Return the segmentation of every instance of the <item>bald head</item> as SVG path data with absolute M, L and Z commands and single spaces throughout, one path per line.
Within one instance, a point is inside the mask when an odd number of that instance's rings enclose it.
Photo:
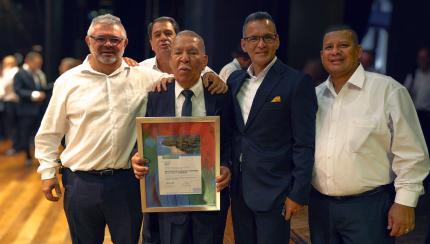
M 184 30 L 184 31 L 179 32 L 176 37 L 175 41 L 173 42 L 173 46 L 174 44 L 178 38 L 182 36 L 183 37 L 190 37 L 194 39 L 198 45 L 199 48 L 203 55 L 204 53 L 205 55 L 205 46 L 203 38 L 200 35 L 193 31 L 188 30 Z

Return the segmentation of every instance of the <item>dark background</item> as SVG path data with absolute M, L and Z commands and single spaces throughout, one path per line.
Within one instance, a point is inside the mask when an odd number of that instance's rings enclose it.
M 152 56 L 149 46 L 146 30 L 149 21 L 162 15 L 174 17 L 183 29 L 194 30 L 204 37 L 209 58 L 209 66 L 218 71 L 227 63 L 231 61 L 231 52 L 239 45 L 242 32 L 242 24 L 247 15 L 260 10 L 269 12 L 275 20 L 282 44 L 277 53 L 279 59 L 300 70 L 307 59 L 319 57 L 322 35 L 327 26 L 338 23 L 347 23 L 358 32 L 360 39 L 365 34 L 369 25 L 368 21 L 373 0 L 362 0 L 358 1 L 346 0 L 212 0 L 64 0 L 0 0 L 0 57 L 18 52 L 24 54 L 35 44 L 43 45 L 43 53 L 45 60 L 44 69 L 50 81 L 54 81 L 57 76 L 57 68 L 61 58 L 68 56 L 84 59 L 88 51 L 84 39 L 92 17 L 104 13 L 111 13 L 121 18 L 127 31 L 129 42 L 125 55 L 139 61 Z M 389 34 L 387 61 L 387 74 L 402 82 L 406 74 L 414 68 L 416 51 L 421 45 L 430 45 L 430 0 L 392 0 L 391 24 L 386 28 Z

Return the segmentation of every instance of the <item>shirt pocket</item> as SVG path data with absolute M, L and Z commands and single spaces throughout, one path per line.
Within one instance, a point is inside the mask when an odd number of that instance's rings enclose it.
M 347 143 L 346 150 L 352 153 L 369 152 L 371 151 L 370 144 L 370 136 L 377 131 L 378 127 L 377 121 L 373 119 L 355 119 L 350 122 L 350 126 L 348 126 L 347 135 Z

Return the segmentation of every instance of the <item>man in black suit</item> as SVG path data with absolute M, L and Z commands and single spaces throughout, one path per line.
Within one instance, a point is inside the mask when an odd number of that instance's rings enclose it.
M 233 116 L 230 93 L 213 95 L 203 88 L 200 75 L 207 63 L 208 58 L 205 52 L 203 39 L 193 31 L 181 31 L 177 36 L 173 43 L 171 54 L 170 63 L 176 82 L 167 85 L 167 92 L 159 93 L 149 93 L 146 116 L 151 117 L 210 116 L 221 116 L 221 169 L 220 175 L 216 180 L 217 191 L 221 191 L 229 185 L 230 177 L 231 139 Z M 227 210 L 222 208 L 221 212 L 200 212 L 178 213 L 158 213 L 161 243 L 166 244 L 194 244 L 199 243 L 222 244 Z M 136 153 L 132 159 L 132 164 L 136 178 L 141 178 L 150 170 Z M 221 205 L 226 204 L 221 201 Z
M 32 162 L 32 157 L 30 151 L 30 140 L 35 134 L 39 121 L 38 119 L 43 112 L 42 109 L 42 104 L 46 97 L 44 89 L 46 86 L 44 77 L 41 77 L 40 72 L 43 62 L 42 56 L 36 52 L 30 52 L 26 55 L 24 67 L 18 71 L 14 78 L 14 90 L 19 98 L 19 102 L 17 106 L 16 111 L 18 122 L 17 151 L 24 150 L 26 151 L 26 158 L 25 165 L 29 166 Z
M 241 43 L 243 50 L 249 54 L 252 63 L 247 71 L 236 71 L 229 77 L 228 82 L 233 98 L 233 104 L 237 130 L 234 134 L 233 147 L 233 173 L 231 187 L 232 210 L 233 222 L 236 243 L 250 244 L 257 243 L 289 243 L 290 218 L 308 202 L 314 157 L 315 121 L 317 105 L 313 83 L 309 77 L 283 64 L 275 55 L 280 43 L 276 30 L 275 23 L 269 14 L 265 12 L 257 12 L 248 16 L 244 23 Z

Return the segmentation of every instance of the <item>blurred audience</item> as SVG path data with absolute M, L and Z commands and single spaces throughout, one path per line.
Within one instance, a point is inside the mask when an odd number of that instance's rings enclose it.
M 30 149 L 30 141 L 34 141 L 33 138 L 39 125 L 38 119 L 43 112 L 42 109 L 42 104 L 46 97 L 46 89 L 47 85 L 45 76 L 41 69 L 43 62 L 41 54 L 34 52 L 30 52 L 26 55 L 23 67 L 16 74 L 14 78 L 14 88 L 19 100 L 16 110 L 18 126 L 17 141 L 17 151 L 26 151 L 26 156 L 25 165 L 28 166 L 32 164 L 32 155 Z
M 371 72 L 375 72 L 380 73 L 376 70 L 375 65 L 375 55 L 373 51 L 371 50 L 363 50 L 360 58 L 360 62 L 363 67 L 365 71 Z
M 5 135 L 5 131 L 4 114 L 4 103 L 3 98 L 4 94 L 4 90 L 2 86 L 3 72 L 2 64 L 0 62 L 0 140 L 2 140 L 6 137 Z
M 70 57 L 66 57 L 61 60 L 58 70 L 59 70 L 59 75 L 61 75 L 68 70 L 81 64 L 82 62 L 81 60 Z
M 327 73 L 325 71 L 322 66 L 321 61 L 319 58 L 313 58 L 308 60 L 307 60 L 302 70 L 305 74 L 307 74 L 311 77 L 314 82 L 314 85 L 317 86 L 323 82 L 326 78 L 327 77 Z
M 427 145 L 427 148 L 429 148 L 430 138 L 430 55 L 430 51 L 428 47 L 423 47 L 418 50 L 416 59 L 417 67 L 412 73 L 408 74 L 404 83 L 405 87 L 407 87 L 410 93 L 414 103 Z M 424 181 L 425 193 L 426 191 L 427 195 L 430 190 L 430 179 L 428 175 Z M 426 243 L 430 243 L 430 224 L 428 227 Z
M 417 55 L 417 67 L 414 72 L 408 74 L 404 83 L 405 87 L 409 90 L 417 111 L 426 141 L 428 147 L 430 140 L 430 55 L 428 47 L 423 47 L 418 50 Z
M 0 84 L 1 88 L 0 89 L 4 91 L 3 97 L 4 105 L 4 119 L 5 125 L 6 137 L 12 141 L 12 147 L 5 152 L 5 155 L 12 155 L 17 152 L 17 133 L 16 108 L 18 100 L 18 97 L 15 92 L 13 85 L 13 79 L 15 75 L 19 70 L 18 65 L 17 58 L 13 55 L 9 55 L 4 57 L 2 61 L 3 71 L 3 76 Z

